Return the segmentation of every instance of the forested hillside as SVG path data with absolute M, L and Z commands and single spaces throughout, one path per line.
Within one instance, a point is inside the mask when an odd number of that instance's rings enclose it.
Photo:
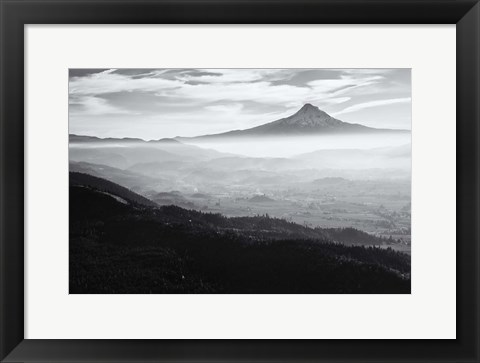
M 158 207 L 152 202 L 127 189 L 103 179 L 79 173 L 70 173 L 70 293 L 410 293 L 410 257 L 402 253 L 376 247 L 351 246 L 360 242 L 373 245 L 381 245 L 383 240 L 354 229 L 314 229 L 267 216 L 227 218 L 218 214 L 211 214 L 188 210 L 173 206 Z

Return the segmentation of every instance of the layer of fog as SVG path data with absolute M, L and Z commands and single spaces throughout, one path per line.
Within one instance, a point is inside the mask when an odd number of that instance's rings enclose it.
M 274 137 L 268 138 L 262 137 L 234 139 L 210 139 L 206 140 L 198 139 L 183 139 L 181 142 L 203 148 L 216 150 L 220 152 L 255 157 L 291 157 L 299 154 L 308 153 L 319 150 L 360 149 L 368 149 L 390 147 L 398 146 L 411 143 L 411 133 L 375 133 L 377 134 L 345 135 L 323 135 L 290 137 Z

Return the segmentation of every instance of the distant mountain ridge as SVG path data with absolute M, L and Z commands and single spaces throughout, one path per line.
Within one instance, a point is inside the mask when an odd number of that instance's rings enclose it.
M 171 144 L 180 143 L 184 140 L 204 140 L 222 138 L 258 137 L 281 136 L 317 135 L 328 134 L 351 134 L 374 133 L 409 133 L 411 130 L 387 129 L 383 129 L 368 127 L 360 124 L 344 122 L 331 116 L 317 107 L 307 103 L 295 113 L 291 116 L 258 126 L 252 128 L 241 130 L 234 130 L 222 133 L 216 134 L 201 135 L 192 137 L 186 137 L 178 136 L 174 138 L 165 138 L 147 141 L 139 138 L 99 138 L 99 137 L 69 134 L 69 143 L 109 143 L 113 142 L 124 143 L 152 143 Z
M 402 133 L 411 132 L 408 130 L 386 129 L 371 128 L 363 125 L 344 122 L 331 116 L 317 107 L 307 103 L 299 110 L 294 114 L 288 117 L 252 128 L 243 130 L 235 130 L 217 134 L 205 135 L 194 137 L 176 137 L 175 140 L 184 140 L 193 139 L 197 140 L 217 138 L 256 137 L 312 135 L 321 134 L 346 134 L 390 132 L 395 133 L 401 132 Z
M 139 138 L 131 138 L 127 137 L 121 138 L 114 138 L 110 137 L 106 138 L 101 138 L 93 136 L 81 135 L 73 134 L 69 134 L 69 143 L 110 143 L 114 142 L 123 143 L 151 143 L 174 144 L 178 144 L 181 142 L 172 138 L 164 138 L 156 140 L 151 140 L 147 141 L 143 139 Z

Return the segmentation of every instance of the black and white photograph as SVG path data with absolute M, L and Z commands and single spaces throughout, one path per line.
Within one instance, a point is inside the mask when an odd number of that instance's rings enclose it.
M 207 69 L 82 68 L 69 70 L 69 146 L 69 294 L 411 294 L 411 141 L 412 119 L 411 68 L 345 69 L 265 69 L 241 68 Z

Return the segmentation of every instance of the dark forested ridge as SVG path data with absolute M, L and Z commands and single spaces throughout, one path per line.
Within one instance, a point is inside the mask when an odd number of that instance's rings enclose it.
M 221 215 L 188 210 L 173 206 L 157 207 L 155 203 L 117 184 L 82 173 L 70 173 L 70 293 L 410 293 L 410 256 L 390 249 L 383 249 L 373 246 L 382 244 L 383 240 L 354 229 L 314 229 L 267 216 L 227 218 Z M 366 247 L 354 244 L 371 244 Z
M 135 205 L 140 205 L 153 207 L 158 206 L 154 202 L 124 187 L 112 182 L 105 179 L 93 176 L 88 174 L 76 172 L 69 172 L 69 182 L 70 186 L 78 186 L 89 187 L 97 190 L 106 192 L 121 198 Z

